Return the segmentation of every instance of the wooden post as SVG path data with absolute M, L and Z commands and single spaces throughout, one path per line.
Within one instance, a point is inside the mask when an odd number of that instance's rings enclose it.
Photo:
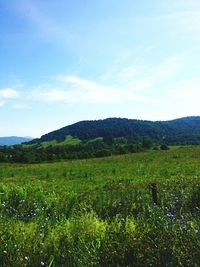
M 157 187 L 156 183 L 152 183 L 151 186 L 152 200 L 154 205 L 158 205 L 157 189 Z

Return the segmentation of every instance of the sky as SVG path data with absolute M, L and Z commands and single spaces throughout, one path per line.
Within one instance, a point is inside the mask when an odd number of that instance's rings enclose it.
M 194 0 L 116 0 L 5 0 L 0 0 L 0 136 L 8 136 L 12 135 L 38 137 L 51 131 L 82 120 L 91 120 L 115 117 L 149 120 L 168 120 L 188 116 L 200 116 L 200 110 L 200 16 L 200 0 Z

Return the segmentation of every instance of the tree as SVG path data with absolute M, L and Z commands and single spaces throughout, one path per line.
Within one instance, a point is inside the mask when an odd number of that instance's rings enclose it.
M 152 147 L 153 143 L 152 139 L 148 137 L 144 137 L 142 141 L 142 147 L 145 149 L 150 149 Z

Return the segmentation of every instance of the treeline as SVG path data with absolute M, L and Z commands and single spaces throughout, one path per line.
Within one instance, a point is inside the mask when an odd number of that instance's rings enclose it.
M 23 163 L 36 163 L 50 161 L 54 161 L 64 159 L 80 159 L 98 157 L 103 157 L 107 156 L 124 154 L 129 153 L 134 153 L 138 152 L 143 151 L 152 147 L 153 143 L 151 139 L 147 138 L 143 138 L 142 143 L 133 143 L 129 140 L 125 138 L 121 138 L 115 139 L 112 137 L 107 137 L 105 138 L 96 140 L 84 143 L 84 142 L 76 145 L 54 146 L 43 147 L 37 144 L 31 146 L 15 145 L 17 146 L 8 147 L 6 146 L 0 147 L 0 162 Z

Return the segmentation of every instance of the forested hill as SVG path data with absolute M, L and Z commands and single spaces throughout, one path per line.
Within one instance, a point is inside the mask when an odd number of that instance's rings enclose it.
M 60 129 L 47 134 L 38 139 L 33 140 L 25 144 L 12 146 L 0 146 L 0 162 L 19 162 L 28 163 L 54 161 L 64 159 L 79 159 L 97 157 L 101 157 L 131 153 L 135 153 L 148 150 L 149 149 L 160 149 L 165 150 L 169 148 L 169 145 L 185 145 L 200 144 L 200 117 L 188 117 L 169 121 L 148 121 L 125 119 L 115 118 L 111 118 L 103 120 L 91 121 L 82 121 Z
M 152 121 L 140 120 L 117 118 L 110 118 L 102 120 L 86 121 L 82 121 L 62 128 L 44 135 L 40 139 L 36 139 L 30 142 L 33 143 L 38 143 L 42 142 L 55 140 L 59 141 L 63 141 L 66 137 L 66 136 L 70 135 L 83 141 L 93 139 L 98 137 L 109 138 L 125 137 L 135 142 L 140 142 L 144 137 L 148 137 L 153 141 L 157 143 L 176 144 L 200 144 L 200 116 L 195 116 L 193 117 L 188 117 L 167 121 Z

